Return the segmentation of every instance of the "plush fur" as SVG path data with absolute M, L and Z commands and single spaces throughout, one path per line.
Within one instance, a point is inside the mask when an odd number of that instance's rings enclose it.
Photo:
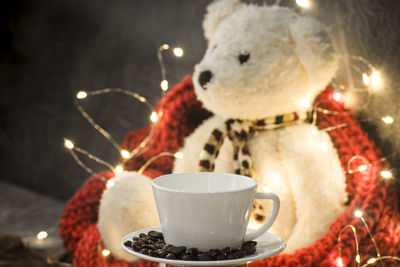
M 211 4 L 204 25 L 213 25 L 205 29 L 209 44 L 203 59 L 195 68 L 193 79 L 196 94 L 208 110 L 212 111 L 215 115 L 204 122 L 187 138 L 181 151 L 184 157 L 175 161 L 173 172 L 186 172 L 197 171 L 200 151 L 207 140 L 212 130 L 229 118 L 240 119 L 258 119 L 296 111 L 301 112 L 311 109 L 311 104 L 319 93 L 327 86 L 335 73 L 337 64 L 337 56 L 325 30 L 320 23 L 312 19 L 300 17 L 288 8 L 276 6 L 250 6 L 238 8 L 240 2 L 232 1 L 225 12 L 220 12 L 220 5 L 224 1 Z M 337 153 L 327 133 L 318 131 L 313 125 L 303 123 L 275 130 L 259 132 L 249 140 L 249 148 L 253 161 L 254 178 L 259 182 L 259 191 L 270 190 L 278 194 L 281 200 L 281 211 L 271 230 L 284 238 L 287 242 L 286 253 L 290 253 L 297 249 L 310 245 L 328 231 L 330 225 L 345 208 L 346 196 L 345 174 L 340 164 Z M 216 162 L 216 172 L 232 172 L 233 146 L 227 137 Z M 259 207 L 267 216 L 270 202 L 261 200 Z M 248 60 L 241 63 L 239 59 L 240 55 L 249 55 Z M 202 77 L 205 72 L 209 72 L 206 78 Z M 253 225 L 257 224 L 256 220 L 252 220 Z
M 215 1 L 211 3 L 207 6 L 207 12 L 203 21 L 204 36 L 208 41 L 220 22 L 233 13 L 237 10 L 246 6 L 239 2 L 241 1 L 225 0 L 221 0 L 219 1 Z
M 155 203 L 152 192 L 151 184 L 151 180 L 147 177 L 134 172 L 122 172 L 115 177 L 112 181 L 114 185 L 108 187 L 104 192 L 100 201 L 98 227 L 102 240 L 106 248 L 110 250 L 113 256 L 118 259 L 122 259 L 131 262 L 139 261 L 140 259 L 131 255 L 123 250 L 120 244 L 122 237 L 131 232 L 137 230 L 160 225 Z
M 326 32 L 320 23 L 312 19 L 300 17 L 288 8 L 273 6 L 252 6 L 241 8 L 220 22 L 212 35 L 205 55 L 201 62 L 195 66 L 194 79 L 195 92 L 206 108 L 225 118 L 259 119 L 280 114 L 308 109 L 310 104 L 318 93 L 328 84 L 335 73 L 337 65 L 337 57 Z M 203 71 L 210 71 L 212 75 L 211 81 L 205 85 L 205 90 L 200 84 L 198 78 Z M 241 65 L 238 59 L 241 54 L 249 54 L 249 60 Z
M 300 17 L 290 9 L 276 6 L 246 6 L 238 1 L 230 0 L 220 0 L 210 4 L 203 25 L 209 46 L 203 59 L 195 68 L 193 79 L 196 96 L 203 102 L 204 106 L 216 115 L 205 121 L 187 138 L 181 151 L 185 158 L 175 160 L 173 172 L 186 172 L 197 171 L 200 151 L 207 140 L 212 130 L 229 118 L 258 119 L 295 111 L 300 112 L 310 109 L 311 103 L 330 81 L 336 70 L 336 54 L 322 25 L 315 20 Z M 329 137 L 324 131 L 315 135 L 316 127 L 308 124 L 298 124 L 276 130 L 257 133 L 249 142 L 249 147 L 253 160 L 254 178 L 259 182 L 259 191 L 270 190 L 278 194 L 281 199 L 281 211 L 271 230 L 284 238 L 287 242 L 287 253 L 311 244 L 326 233 L 329 226 L 342 211 L 347 197 L 345 191 L 345 176 Z M 116 258 L 132 262 L 138 260 L 122 250 L 119 243 L 123 235 L 138 229 L 159 225 L 156 208 L 151 190 L 151 180 L 134 172 L 123 172 L 113 179 L 115 185 L 105 190 L 100 203 L 98 227 L 104 244 Z M 232 172 L 232 143 L 227 139 L 221 149 L 216 165 L 216 172 Z M 268 215 L 269 201 L 261 201 L 257 211 Z M 200 82 L 201 73 L 208 71 L 212 74 L 207 83 Z M 239 58 L 241 54 L 249 56 L 247 61 L 241 64 Z M 258 225 L 257 221 L 252 219 L 252 225 Z

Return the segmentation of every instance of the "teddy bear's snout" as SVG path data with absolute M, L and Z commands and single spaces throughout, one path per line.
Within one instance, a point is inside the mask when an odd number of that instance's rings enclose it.
M 211 71 L 207 70 L 206 71 L 202 71 L 199 76 L 198 80 L 200 85 L 203 89 L 208 89 L 205 86 L 206 84 L 210 82 L 211 78 L 213 77 L 213 73 Z

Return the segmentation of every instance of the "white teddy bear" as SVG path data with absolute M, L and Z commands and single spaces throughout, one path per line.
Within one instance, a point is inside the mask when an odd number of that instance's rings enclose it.
M 326 233 L 331 223 L 344 211 L 347 198 L 345 176 L 336 151 L 327 133 L 320 131 L 306 120 L 312 108 L 312 104 L 317 95 L 326 88 L 335 73 L 337 65 L 337 56 L 323 26 L 315 20 L 299 16 L 290 9 L 285 7 L 245 5 L 238 1 L 224 0 L 210 4 L 203 25 L 208 44 L 208 48 L 203 59 L 195 68 L 193 80 L 196 95 L 206 108 L 216 114 L 203 123 L 187 138 L 181 151 L 184 157 L 175 161 L 173 173 L 199 171 L 199 160 L 206 161 L 206 170 L 213 170 L 217 172 L 244 173 L 240 164 L 253 165 L 250 173 L 259 184 L 258 191 L 271 190 L 281 198 L 281 208 L 279 216 L 270 230 L 283 237 L 287 242 L 286 254 L 298 249 L 310 245 Z M 226 127 L 236 128 L 237 133 L 244 132 L 248 137 L 247 143 L 226 137 L 219 142 L 209 143 L 211 133 L 228 131 Z M 269 202 L 266 200 L 256 203 L 252 218 L 252 225 L 262 222 L 268 216 Z M 273 123 L 267 130 L 249 130 L 249 124 L 260 121 L 264 124 Z M 241 159 L 237 149 L 245 149 Z M 215 151 L 222 142 L 219 153 Z M 234 152 L 236 157 L 238 162 L 233 161 Z
M 193 79 L 196 95 L 208 110 L 212 111 L 215 115 L 203 122 L 185 141 L 181 151 L 184 157 L 175 161 L 173 171 L 177 173 L 199 171 L 199 161 L 202 169 L 250 175 L 259 183 L 258 191 L 271 190 L 277 194 L 281 201 L 280 214 L 270 230 L 287 240 L 286 253 L 310 245 L 327 232 L 331 223 L 344 211 L 347 198 L 345 176 L 336 151 L 327 133 L 320 131 L 308 121 L 314 99 L 329 83 L 335 73 L 337 65 L 337 57 L 323 25 L 312 19 L 301 17 L 288 8 L 276 6 L 264 6 L 246 5 L 236 0 L 220 0 L 209 4 L 203 25 L 208 44 L 208 48 L 203 59 L 195 68 Z M 106 189 L 100 203 L 98 227 L 103 242 L 116 258 L 131 261 L 138 260 L 122 250 L 118 242 L 127 233 L 159 224 L 149 178 L 132 172 L 118 175 L 115 179 L 115 186 Z M 269 214 L 270 202 L 266 200 L 256 203 L 251 222 L 253 226 L 262 222 Z M 218 141 L 218 132 L 222 134 Z

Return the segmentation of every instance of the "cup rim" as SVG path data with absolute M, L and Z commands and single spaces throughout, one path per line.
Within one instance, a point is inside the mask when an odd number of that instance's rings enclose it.
M 175 173 L 163 175 L 156 178 L 152 180 L 152 185 L 154 188 L 168 192 L 178 193 L 195 194 L 222 194 L 240 192 L 246 191 L 257 187 L 258 185 L 257 181 L 250 177 L 237 174 L 230 173 L 214 172 L 188 172 L 184 173 Z M 247 186 L 240 189 L 235 189 L 223 191 L 196 192 L 189 191 L 180 189 L 176 189 L 170 188 L 157 184 L 159 181 L 167 177 L 174 176 L 194 175 L 198 175 L 200 174 L 205 174 L 217 176 L 229 176 L 240 177 L 245 179 L 251 183 Z

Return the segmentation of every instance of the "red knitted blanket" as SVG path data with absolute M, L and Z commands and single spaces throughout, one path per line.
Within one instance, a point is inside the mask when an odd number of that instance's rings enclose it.
M 319 97 L 316 103 L 323 108 L 336 111 L 335 115 L 331 114 L 318 113 L 318 127 L 325 128 L 344 124 L 348 125 L 328 132 L 337 150 L 344 170 L 354 170 L 358 166 L 353 166 L 361 163 L 354 160 L 349 165 L 349 160 L 357 155 L 363 158 L 362 164 L 370 164 L 366 171 L 347 173 L 347 189 L 349 200 L 346 211 L 336 219 L 325 236 L 318 240 L 311 246 L 301 249 L 292 254 L 282 254 L 249 264 L 256 266 L 337 266 L 338 248 L 338 234 L 347 224 L 355 225 L 360 245 L 361 263 L 376 255 L 375 247 L 360 219 L 354 216 L 354 211 L 360 209 L 366 222 L 370 228 L 379 248 L 381 255 L 400 256 L 400 215 L 397 208 L 397 192 L 393 181 L 384 180 L 380 176 L 380 171 L 388 169 L 388 164 L 381 159 L 380 152 L 368 138 L 367 133 L 363 131 L 355 119 L 342 105 L 333 99 L 331 90 L 327 88 Z M 105 188 L 105 182 L 100 176 L 107 178 L 113 177 L 112 173 L 104 172 L 90 178 L 86 182 L 68 202 L 62 215 L 60 228 L 60 232 L 66 247 L 73 255 L 73 263 L 79 267 L 92 266 L 126 267 L 139 266 L 158 266 L 155 262 L 144 261 L 136 264 L 132 264 L 109 257 L 105 258 L 101 254 L 102 245 L 97 226 L 98 207 L 102 193 Z M 190 134 L 199 124 L 212 114 L 202 108 L 201 103 L 197 101 L 193 89 L 191 77 L 185 77 L 182 82 L 174 87 L 159 103 L 159 108 L 164 105 L 164 114 L 162 120 L 157 123 L 152 144 L 145 153 L 128 161 L 124 166 L 126 170 L 137 170 L 151 157 L 164 151 L 175 152 L 183 145 L 184 138 Z M 355 243 L 353 234 L 350 229 L 343 232 L 341 244 L 342 250 L 342 261 L 345 266 L 356 266 L 355 257 Z M 153 162 L 144 174 L 152 178 L 171 172 L 173 160 L 171 157 L 162 157 Z M 147 135 L 152 126 L 129 132 L 122 143 L 122 147 L 128 150 L 134 149 Z M 387 267 L 391 261 L 385 261 Z

